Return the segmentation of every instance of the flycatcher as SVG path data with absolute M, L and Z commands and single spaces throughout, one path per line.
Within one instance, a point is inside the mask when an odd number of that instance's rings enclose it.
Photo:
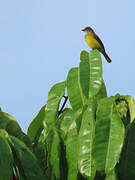
M 87 27 L 81 30 L 84 31 L 86 33 L 85 36 L 85 40 L 89 47 L 93 49 L 93 50 L 96 49 L 102 53 L 106 59 L 109 64 L 111 61 L 112 61 L 109 56 L 108 56 L 106 52 L 103 44 L 99 37 L 98 37 L 94 31 L 91 27 Z

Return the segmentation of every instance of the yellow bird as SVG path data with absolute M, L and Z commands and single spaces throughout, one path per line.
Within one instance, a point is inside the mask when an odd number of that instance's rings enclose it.
M 94 31 L 91 27 L 87 27 L 81 30 L 84 31 L 86 33 L 85 36 L 85 40 L 89 47 L 93 49 L 93 50 L 96 49 L 102 53 L 106 59 L 108 63 L 112 62 L 112 61 L 109 56 L 108 56 L 106 52 L 103 44 L 99 37 L 98 37 Z

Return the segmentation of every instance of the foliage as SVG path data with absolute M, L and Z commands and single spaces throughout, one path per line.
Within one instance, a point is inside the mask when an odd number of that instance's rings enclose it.
M 122 95 L 116 94 L 115 96 L 107 97 L 106 87 L 105 86 L 102 73 L 102 63 L 100 53 L 96 50 L 94 50 L 89 53 L 83 50 L 80 55 L 80 62 L 79 67 L 72 68 L 69 72 L 66 81 L 54 85 L 49 92 L 47 103 L 41 109 L 28 128 L 27 135 L 23 132 L 15 119 L 10 115 L 4 112 L 0 108 L 0 179 L 5 180 L 9 179 L 30 180 L 28 179 L 37 180 L 127 180 L 131 180 L 135 179 L 135 101 L 130 95 Z M 68 98 L 70 103 L 70 108 L 65 107 Z

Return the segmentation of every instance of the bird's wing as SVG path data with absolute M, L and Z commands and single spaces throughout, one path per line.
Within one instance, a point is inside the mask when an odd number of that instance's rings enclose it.
M 105 50 L 104 46 L 102 42 L 98 36 L 98 35 L 94 33 L 94 36 L 95 38 L 100 44 L 103 49 L 104 50 Z

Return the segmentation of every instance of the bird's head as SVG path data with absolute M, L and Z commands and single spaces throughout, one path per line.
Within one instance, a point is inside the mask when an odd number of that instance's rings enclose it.
M 87 32 L 94 32 L 92 28 L 88 26 L 89 27 L 85 27 L 83 30 L 82 28 L 82 31 Z

